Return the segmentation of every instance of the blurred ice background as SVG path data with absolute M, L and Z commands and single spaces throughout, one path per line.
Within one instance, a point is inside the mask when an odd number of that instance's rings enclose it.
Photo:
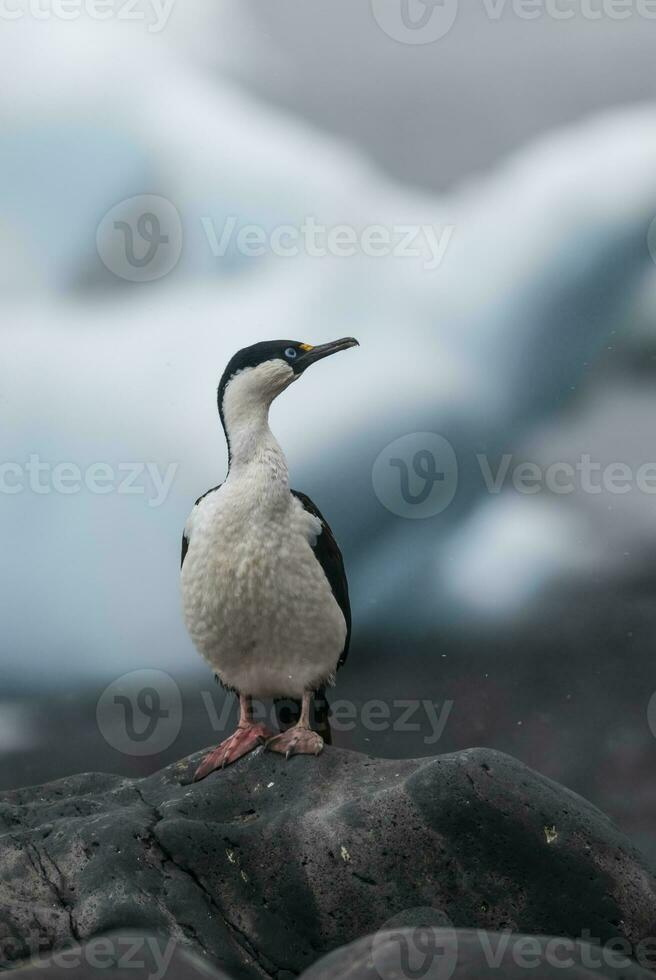
M 508 751 L 595 801 L 654 855 L 656 738 L 647 720 L 656 681 L 656 496 L 635 485 L 639 467 L 655 462 L 656 270 L 649 247 L 656 208 L 656 112 L 653 49 L 656 24 L 640 16 L 523 20 L 507 5 L 496 20 L 482 4 L 461 2 L 452 30 L 431 44 L 402 44 L 380 28 L 369 2 L 304 0 L 173 2 L 162 30 L 153 30 L 156 4 L 143 0 L 140 20 L 121 20 L 119 0 L 108 20 L 37 18 L 22 0 L 23 16 L 0 24 L 0 267 L 4 336 L 0 396 L 4 420 L 3 520 L 0 785 L 23 785 L 87 768 L 139 774 L 218 739 L 200 691 L 222 700 L 183 630 L 178 599 L 179 534 L 195 497 L 224 477 L 226 454 L 215 408 L 215 385 L 230 354 L 257 339 L 288 337 L 314 343 L 353 333 L 363 346 L 315 369 L 274 406 L 271 424 L 288 454 L 295 485 L 311 494 L 328 517 L 346 554 L 355 616 L 354 646 L 335 696 L 356 701 L 426 698 L 454 703 L 437 744 L 421 715 L 419 731 L 376 730 L 360 724 L 336 741 L 381 755 L 425 754 L 482 744 Z M 234 245 L 215 256 L 206 233 L 232 219 L 264 228 L 300 227 L 308 217 L 327 227 L 428 226 L 450 235 L 440 266 L 427 268 L 429 256 L 245 255 Z M 102 739 L 96 720 L 97 696 L 115 677 L 144 667 L 169 671 L 183 692 L 184 716 L 178 740 L 148 758 L 122 754 Z M 372 481 L 372 464 L 392 441 L 413 432 L 440 433 L 456 451 L 459 479 L 453 503 L 427 520 L 405 519 L 381 506 Z M 97 230 L 112 207 L 142 194 L 166 198 L 181 217 L 181 255 L 171 272 L 150 282 L 126 282 L 98 257 Z M 145 493 L 72 491 L 13 489 L 31 456 L 49 465 L 144 464 L 173 480 L 162 502 L 146 478 Z M 519 492 L 512 484 L 516 464 L 578 463 L 586 455 L 602 469 L 621 463 L 633 477 L 629 490 Z M 479 457 L 494 475 L 511 454 L 510 474 L 498 494 L 486 489 Z M 385 0 L 392 19 L 402 0 Z

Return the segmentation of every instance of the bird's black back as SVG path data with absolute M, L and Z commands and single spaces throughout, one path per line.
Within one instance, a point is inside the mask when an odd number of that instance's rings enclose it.
M 322 531 L 312 549 L 327 578 L 334 596 L 343 614 L 347 628 L 347 632 L 344 649 L 338 662 L 338 668 L 342 666 L 347 657 L 350 644 L 351 630 L 351 611 L 348 586 L 342 554 L 330 527 L 317 507 L 307 495 L 299 491 L 291 489 L 291 493 L 300 501 L 306 511 L 319 519 L 322 525 Z

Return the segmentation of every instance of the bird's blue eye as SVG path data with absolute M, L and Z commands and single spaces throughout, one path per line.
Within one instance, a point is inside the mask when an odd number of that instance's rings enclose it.
M 292 360 L 297 357 L 297 350 L 289 346 L 284 352 L 286 358 Z

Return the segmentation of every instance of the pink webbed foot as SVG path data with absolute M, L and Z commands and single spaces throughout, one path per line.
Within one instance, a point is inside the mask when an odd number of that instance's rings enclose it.
M 324 743 L 320 735 L 309 728 L 298 724 L 268 739 L 264 749 L 282 754 L 288 759 L 294 754 L 302 754 L 319 755 L 323 749 Z
M 217 747 L 205 756 L 194 775 L 193 780 L 195 782 L 203 779 L 213 771 L 231 764 L 271 738 L 273 733 L 264 725 L 259 723 L 250 723 L 239 726 L 234 733 Z

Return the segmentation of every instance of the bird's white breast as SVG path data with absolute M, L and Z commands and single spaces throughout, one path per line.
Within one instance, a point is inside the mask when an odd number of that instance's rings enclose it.
M 275 465 L 264 466 L 245 466 L 236 474 L 231 473 L 224 485 L 201 500 L 192 513 L 186 529 L 189 545 L 182 571 L 182 590 L 185 621 L 197 648 L 227 686 L 256 697 L 297 696 L 331 681 L 346 638 L 346 622 L 311 546 L 322 531 L 319 519 L 307 513 L 282 480 L 276 477 Z

